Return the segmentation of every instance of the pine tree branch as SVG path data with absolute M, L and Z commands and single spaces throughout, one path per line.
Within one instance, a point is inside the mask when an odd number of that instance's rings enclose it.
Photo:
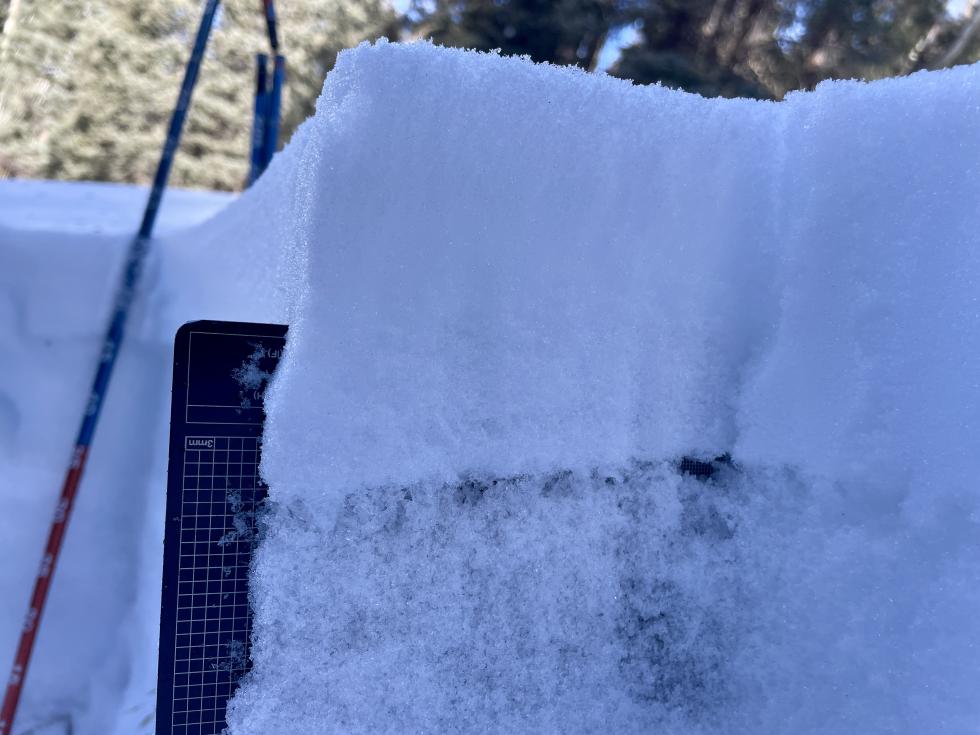
M 978 4 L 977 0 L 972 1 L 967 16 L 969 19 L 963 28 L 952 46 L 942 58 L 935 68 L 945 68 L 953 65 L 963 52 L 980 26 L 980 12 L 977 12 L 978 8 Z
M 908 74 L 918 69 L 920 61 L 924 52 L 928 50 L 935 42 L 946 24 L 940 20 L 936 20 L 925 34 L 920 38 L 909 52 L 900 69 L 900 74 Z

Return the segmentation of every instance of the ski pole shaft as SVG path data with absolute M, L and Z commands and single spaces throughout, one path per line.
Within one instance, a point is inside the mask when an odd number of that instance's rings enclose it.
M 246 186 L 251 186 L 264 169 L 265 127 L 269 93 L 267 79 L 268 55 L 259 52 L 256 56 L 256 85 L 250 157 L 250 167 Z
M 278 52 L 277 20 L 273 0 L 263 0 L 263 7 L 265 16 L 269 41 L 273 54 Z
M 103 342 L 103 346 L 86 409 L 79 428 L 69 468 L 66 474 L 35 584 L 0 713 L 0 735 L 10 735 L 40 622 L 67 525 L 85 466 L 92 440 L 122 340 L 129 311 L 140 276 L 164 190 L 186 117 L 187 111 L 219 0 L 207 0 L 194 45 L 171 120 L 167 136 L 138 233 L 130 245 L 118 287 L 111 317 Z
M 263 171 L 270 163 L 278 147 L 281 110 L 282 89 L 285 79 L 285 60 L 283 56 L 275 55 L 270 90 L 266 104 L 265 137 L 262 167 Z

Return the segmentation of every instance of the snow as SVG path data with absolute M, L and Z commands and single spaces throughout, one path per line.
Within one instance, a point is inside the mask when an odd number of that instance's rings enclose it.
M 268 575 L 279 570 L 278 596 L 261 598 L 257 615 L 281 621 L 261 639 L 255 681 L 239 696 L 232 731 L 259 732 L 286 726 L 297 732 L 606 732 L 643 733 L 717 716 L 729 693 L 722 666 L 731 652 L 740 615 L 731 605 L 738 586 L 734 546 L 724 516 L 733 500 L 706 496 L 701 482 L 680 479 L 671 466 L 635 466 L 613 477 L 556 473 L 547 477 L 463 483 L 455 487 L 423 485 L 350 494 L 337 528 L 328 533 L 310 511 L 273 527 L 262 561 Z M 307 646 L 305 656 L 274 655 L 271 648 L 289 649 L 301 640 Z M 645 658 L 659 655 L 659 666 L 651 667 Z M 261 575 L 259 590 L 273 581 Z
M 736 305 L 746 281 L 767 296 L 754 249 L 771 244 L 758 217 L 774 199 L 771 170 L 755 152 L 767 146 L 774 106 L 702 100 L 656 88 L 639 91 L 609 77 L 585 75 L 569 69 L 537 67 L 519 60 L 436 52 L 425 46 L 360 49 L 332 75 L 295 166 L 301 202 L 288 245 L 306 265 L 295 290 L 305 295 L 291 323 L 290 356 L 282 370 L 305 390 L 286 393 L 269 418 L 269 435 L 291 452 L 266 454 L 266 470 L 275 482 L 280 461 L 290 466 L 289 483 L 276 483 L 278 492 L 305 496 L 417 479 L 450 480 L 460 471 L 509 473 L 590 466 L 640 455 L 669 457 L 695 449 L 716 453 L 731 448 L 733 421 L 725 405 L 737 387 L 739 359 L 713 359 L 729 348 L 737 353 L 749 340 L 730 333 L 725 311 Z M 716 202 L 726 217 L 705 217 L 690 197 Z M 308 478 L 290 457 L 317 455 L 329 461 L 307 463 Z M 758 331 L 754 304 L 739 329 Z M 508 105 L 499 104 L 494 89 L 506 90 Z M 676 123 L 697 118 L 697 127 Z
M 973 502 L 976 463 L 968 458 L 974 442 L 980 399 L 974 368 L 980 355 L 980 311 L 977 300 L 980 260 L 975 238 L 977 219 L 974 203 L 980 199 L 980 159 L 968 133 L 980 115 L 972 101 L 978 85 L 975 69 L 870 85 L 824 85 L 815 94 L 816 105 L 797 95 L 793 165 L 784 173 L 785 213 L 776 236 L 785 244 L 779 259 L 780 315 L 740 410 L 743 427 L 737 447 L 744 459 L 779 461 L 859 486 L 869 502 L 918 505 L 912 516 L 939 511 L 943 505 Z
M 977 702 L 980 556 L 972 417 L 980 410 L 976 217 L 980 70 L 965 69 L 873 84 L 831 83 L 782 103 L 711 100 L 491 55 L 383 43 L 342 55 L 303 139 L 280 164 L 296 191 L 284 276 L 296 294 L 286 354 L 270 393 L 263 469 L 273 500 L 252 581 L 256 605 L 254 671 L 232 706 L 231 732 L 623 732 L 972 732 L 980 718 Z M 678 477 L 673 462 L 686 454 L 710 459 L 729 451 L 737 466 L 705 484 Z
M 290 323 L 286 352 L 269 394 L 263 470 L 272 495 L 252 579 L 255 668 L 231 705 L 230 733 L 526 732 L 810 733 L 972 733 L 980 720 L 980 507 L 975 483 L 980 354 L 978 225 L 980 69 L 964 68 L 872 84 L 830 83 L 781 103 L 713 100 L 493 55 L 380 43 L 342 54 L 312 117 L 253 189 L 204 222 L 226 199 L 188 193 L 171 197 L 109 398 L 26 689 L 21 728 L 70 721 L 75 734 L 150 732 L 154 697 L 170 351 L 177 325 L 201 317 Z M 0 373 L 0 463 L 8 512 L 0 517 L 1 589 L 0 662 L 9 659 L 96 353 L 114 276 L 141 203 L 136 189 L 0 181 L 0 344 L 11 368 Z M 734 458 L 706 482 L 677 472 L 682 455 L 709 459 L 727 452 Z
M 129 234 L 138 230 L 147 193 L 144 187 L 106 183 L 33 180 L 0 180 L 0 223 L 21 231 L 43 231 L 84 235 L 99 234 Z M 182 229 L 208 218 L 231 200 L 232 196 L 223 192 L 169 189 L 154 232 L 161 235 Z

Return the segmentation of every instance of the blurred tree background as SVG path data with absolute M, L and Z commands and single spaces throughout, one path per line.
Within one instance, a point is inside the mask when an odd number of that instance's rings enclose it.
M 791 90 L 808 89 L 826 78 L 878 78 L 972 62 L 980 58 L 980 0 L 393 0 L 312 0 L 279 0 L 277 4 L 288 70 L 283 127 L 283 140 L 311 113 L 324 78 L 340 49 L 374 38 L 430 38 L 440 44 L 526 55 L 537 61 L 574 65 L 643 83 L 659 83 L 709 96 L 779 99 Z M 145 182 L 151 178 L 202 5 L 201 0 L 0 0 L 0 176 Z M 266 48 L 260 0 L 225 0 L 213 35 L 172 179 L 178 185 L 237 190 L 244 182 L 250 132 L 255 52 Z
M 779 99 L 791 90 L 808 89 L 826 78 L 879 78 L 975 61 L 980 55 L 978 1 L 949 2 L 942 0 L 553 0 L 413 0 L 405 21 L 411 33 L 445 44 L 528 55 L 536 61 L 577 65 L 589 70 L 602 69 L 613 75 L 642 83 L 659 83 L 709 96 Z
M 202 0 L 0 0 L 0 16 L 5 17 L 0 43 L 0 176 L 60 179 L 147 182 L 151 180 L 203 6 Z M 246 176 L 254 99 L 255 52 L 269 51 L 261 0 L 226 0 L 221 3 L 171 178 L 173 185 L 222 189 L 240 189 Z M 325 76 L 340 49 L 389 33 L 397 17 L 386 0 L 279 0 L 278 7 L 280 41 L 287 54 L 288 74 L 283 103 L 283 139 L 311 112 Z

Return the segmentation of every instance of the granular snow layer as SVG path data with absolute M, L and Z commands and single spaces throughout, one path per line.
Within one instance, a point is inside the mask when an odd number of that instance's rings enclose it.
M 713 100 L 493 55 L 381 43 L 342 54 L 317 108 L 266 184 L 290 193 L 277 268 L 283 293 L 296 293 L 285 358 L 271 390 L 263 469 L 272 489 L 266 536 L 253 571 L 255 669 L 231 705 L 231 733 L 487 732 L 512 733 L 972 733 L 980 721 L 980 512 L 976 477 L 980 394 L 980 213 L 980 69 L 961 69 L 872 84 L 833 83 L 778 103 Z M 735 462 L 706 484 L 677 474 L 674 462 L 684 454 L 707 458 L 729 452 Z

